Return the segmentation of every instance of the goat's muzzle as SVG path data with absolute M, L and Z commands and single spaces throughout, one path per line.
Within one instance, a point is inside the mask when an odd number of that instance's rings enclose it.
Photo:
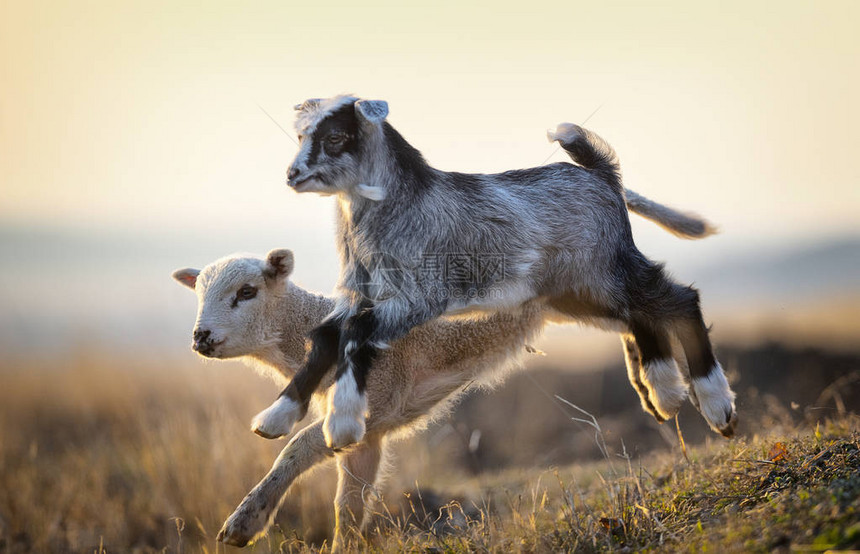
M 298 169 L 294 167 L 289 167 L 287 174 L 287 185 L 293 188 L 300 182 L 300 177 L 302 172 Z

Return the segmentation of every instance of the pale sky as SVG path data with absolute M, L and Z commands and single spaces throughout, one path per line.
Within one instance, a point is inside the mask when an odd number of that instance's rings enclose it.
M 259 219 L 313 224 L 329 212 L 326 201 L 290 194 L 283 186 L 283 172 L 296 147 L 256 108 L 258 102 L 291 131 L 292 105 L 304 99 L 346 92 L 390 101 L 392 123 L 439 168 L 487 172 L 540 164 L 552 150 L 542 137 L 545 129 L 563 120 L 580 121 L 602 104 L 588 124 L 619 150 L 628 186 L 657 199 L 702 210 L 725 227 L 760 228 L 768 233 L 857 229 L 860 72 L 859 2 L 622 3 L 568 2 L 497 2 L 481 8 L 462 2 L 415 5 L 408 3 L 205 3 L 179 8 L 171 2 L 4 3 L 1 19 L 3 196 L 0 218 L 88 225 L 221 227 L 227 218 L 239 218 L 242 226 Z
M 236 236 L 257 236 L 247 248 L 292 247 L 297 253 L 297 275 L 314 288 L 327 290 L 334 281 L 333 200 L 293 193 L 284 186 L 284 173 L 296 146 L 258 109 L 258 103 L 292 133 L 293 105 L 305 99 L 346 92 L 390 102 L 390 122 L 439 169 L 492 172 L 566 159 L 545 141 L 545 130 L 562 121 L 580 122 L 600 106 L 587 125 L 614 145 L 620 156 L 627 186 L 656 200 L 703 213 L 723 228 L 721 236 L 701 243 L 682 242 L 637 219 L 634 230 L 644 251 L 660 259 L 713 260 L 735 250 L 860 232 L 860 107 L 860 2 L 575 2 L 434 2 L 423 5 L 405 2 L 210 2 L 179 6 L 174 2 L 2 2 L 0 20 L 0 224 L 201 238 L 214 250 Z

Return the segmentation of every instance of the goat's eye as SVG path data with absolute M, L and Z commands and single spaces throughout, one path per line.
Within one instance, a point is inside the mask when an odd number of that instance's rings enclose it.
M 334 146 L 338 146 L 344 143 L 347 139 L 347 135 L 343 133 L 334 133 L 326 137 L 326 141 L 329 145 Z
M 257 288 L 253 286 L 246 284 L 239 289 L 236 294 L 236 301 L 245 300 L 249 300 L 253 298 L 257 295 Z

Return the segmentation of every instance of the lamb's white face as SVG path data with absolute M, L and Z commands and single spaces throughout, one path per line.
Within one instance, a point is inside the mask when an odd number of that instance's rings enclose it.
M 192 348 L 203 356 L 214 358 L 232 358 L 256 353 L 264 345 L 268 337 L 265 331 L 265 324 L 271 316 L 266 309 L 284 293 L 284 281 L 293 268 L 292 252 L 282 249 L 271 251 L 266 259 L 233 256 L 221 259 L 207 266 L 201 271 L 190 269 L 178 270 L 173 277 L 181 283 L 194 289 L 198 297 L 198 314 L 193 333 Z

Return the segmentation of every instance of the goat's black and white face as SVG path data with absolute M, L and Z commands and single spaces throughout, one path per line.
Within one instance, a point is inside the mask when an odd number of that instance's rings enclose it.
M 290 250 L 278 249 L 270 252 L 266 259 L 234 256 L 221 259 L 199 270 L 189 268 L 175 271 L 173 277 L 180 283 L 194 290 L 198 297 L 198 314 L 193 333 L 192 349 L 205 357 L 218 358 L 231 358 L 255 353 L 268 341 L 267 324 L 271 318 L 270 308 L 278 298 L 284 296 L 284 281 L 293 269 L 293 254 Z
M 387 103 L 380 101 L 365 101 L 352 97 L 341 96 L 323 100 L 309 100 L 296 107 L 298 113 L 295 127 L 299 140 L 299 150 L 287 173 L 287 184 L 298 192 L 314 192 L 325 195 L 354 192 L 367 196 L 368 185 L 361 180 L 371 178 L 362 167 L 362 157 L 367 156 L 368 148 L 372 146 L 375 136 L 382 134 L 382 123 L 387 113 Z

